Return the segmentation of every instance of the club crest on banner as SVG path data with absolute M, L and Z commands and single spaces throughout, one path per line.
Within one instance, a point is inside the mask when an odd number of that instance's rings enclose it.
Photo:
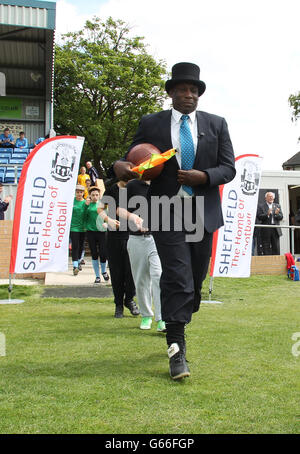
M 248 195 L 255 195 L 257 192 L 259 187 L 260 175 L 260 170 L 256 162 L 252 160 L 246 160 L 243 165 L 243 167 L 241 173 L 241 189 L 243 194 Z
M 73 173 L 76 157 L 76 151 L 75 147 L 69 144 L 65 143 L 59 143 L 54 149 L 55 154 L 55 158 L 52 162 L 52 166 L 51 175 L 56 181 L 65 182 L 69 180 L 73 177 Z

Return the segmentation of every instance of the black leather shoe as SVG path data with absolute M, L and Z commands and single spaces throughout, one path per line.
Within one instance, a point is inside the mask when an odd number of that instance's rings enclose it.
M 133 301 L 129 301 L 128 303 L 124 303 L 125 307 L 127 307 L 133 316 L 136 316 L 140 314 L 138 307 L 137 307 L 135 302 Z
M 172 343 L 168 350 L 169 362 L 169 369 L 170 375 L 173 380 L 181 379 L 190 376 L 190 373 L 185 356 L 185 352 L 180 349 L 179 345 L 176 343 Z
M 115 311 L 114 317 L 117 318 L 122 318 L 124 317 L 123 312 L 123 308 L 121 307 L 116 306 Z

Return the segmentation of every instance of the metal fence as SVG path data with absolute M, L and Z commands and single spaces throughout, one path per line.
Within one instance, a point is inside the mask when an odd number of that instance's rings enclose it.
M 278 225 L 274 224 L 274 225 L 255 224 L 255 227 L 260 228 L 273 228 L 290 229 L 292 234 L 291 233 L 291 238 L 290 251 L 293 256 L 295 255 L 295 249 L 294 234 L 295 230 L 300 229 L 300 226 L 292 225 Z

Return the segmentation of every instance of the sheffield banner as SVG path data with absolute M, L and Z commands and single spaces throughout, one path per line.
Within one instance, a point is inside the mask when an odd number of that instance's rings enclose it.
M 84 139 L 83 137 L 69 136 L 58 136 L 44 141 L 34 148 L 28 156 L 23 166 L 18 186 L 15 208 L 10 265 L 10 273 L 55 272 L 66 271 L 68 267 L 69 234 L 77 176 Z
M 224 221 L 224 225 L 214 234 L 210 275 L 216 277 L 250 277 L 253 234 L 255 223 L 257 209 L 258 195 L 261 173 L 261 166 L 262 158 L 254 154 L 246 154 L 237 157 L 235 160 L 236 166 L 236 177 L 229 183 L 220 187 L 220 193 L 222 200 L 222 209 Z

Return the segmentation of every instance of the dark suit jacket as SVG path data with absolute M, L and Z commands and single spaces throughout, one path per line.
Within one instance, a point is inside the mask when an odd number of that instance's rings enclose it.
M 213 232 L 223 225 L 223 220 L 219 192 L 219 185 L 227 183 L 233 179 L 236 173 L 233 149 L 228 130 L 227 124 L 224 118 L 197 110 L 196 114 L 198 130 L 198 142 L 193 169 L 205 171 L 208 176 L 208 181 L 206 185 L 193 186 L 195 195 L 204 196 L 204 223 L 205 229 L 209 232 Z M 172 148 L 171 131 L 171 117 L 172 111 L 168 110 L 144 116 L 141 120 L 137 132 L 129 149 L 138 144 L 143 143 L 150 143 L 157 147 L 162 152 Z M 166 195 L 169 197 L 176 195 L 181 185 L 177 181 L 177 172 L 179 168 L 176 155 L 164 164 L 164 168 L 161 174 L 151 182 L 149 196 L 159 196 Z
M 7 209 L 9 205 L 10 204 L 3 201 L 0 197 L 0 220 L 4 220 L 4 213 Z
M 268 217 L 268 212 L 269 208 L 268 204 L 265 202 L 259 205 L 258 206 L 257 213 L 257 217 L 261 222 L 263 224 L 267 225 L 271 225 L 271 221 L 272 221 L 271 217 L 272 216 Z M 275 225 L 279 225 L 281 220 L 283 219 L 283 216 L 280 205 L 276 203 L 273 203 L 274 208 L 273 209 L 275 213 L 275 208 L 279 208 L 280 212 L 277 214 L 274 213 L 274 222 Z M 279 237 L 282 235 L 282 231 L 280 227 L 279 227 L 275 229 L 277 232 Z

